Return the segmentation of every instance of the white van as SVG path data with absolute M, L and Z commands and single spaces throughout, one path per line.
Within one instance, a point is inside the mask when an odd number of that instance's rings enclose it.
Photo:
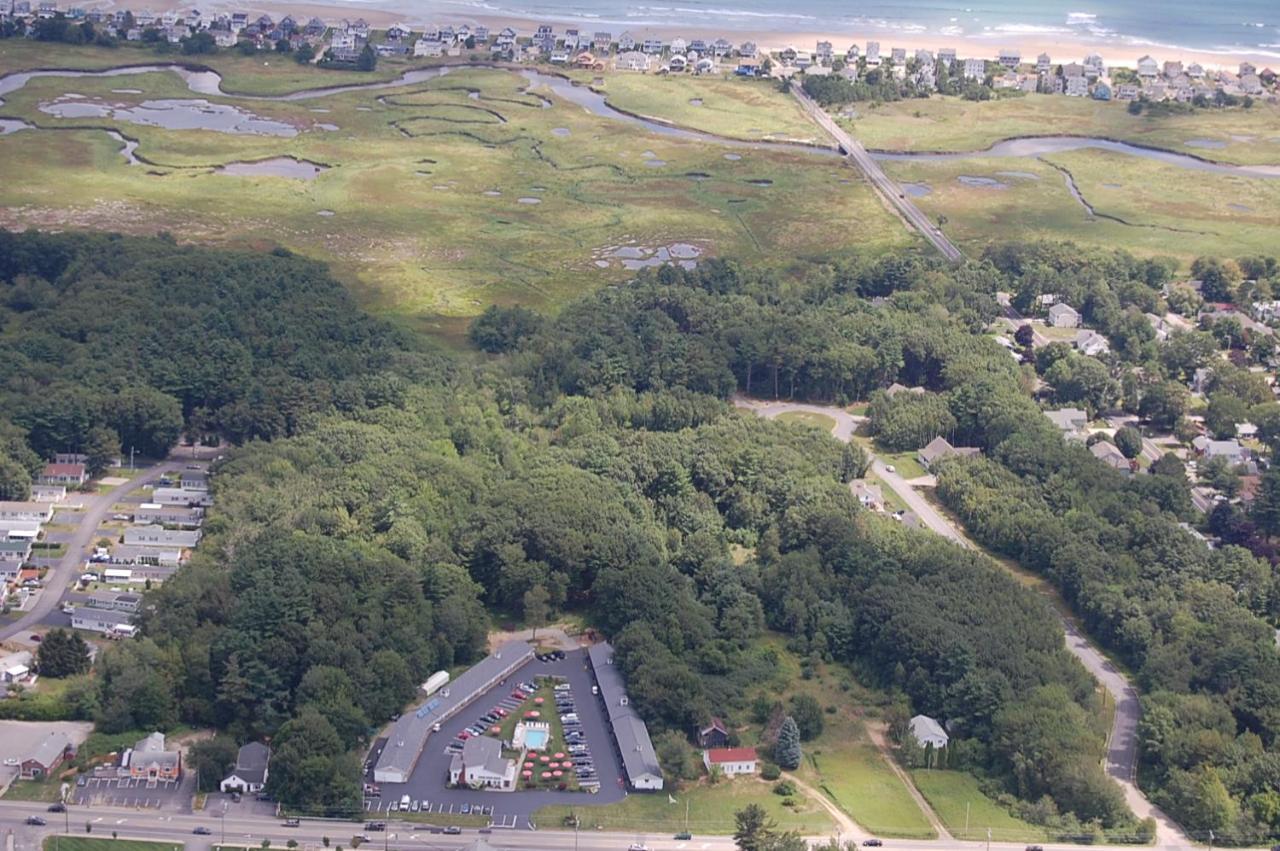
M 400 800 L 399 809 L 402 811 L 409 811 L 411 802 L 411 798 L 408 794 L 404 794 Z

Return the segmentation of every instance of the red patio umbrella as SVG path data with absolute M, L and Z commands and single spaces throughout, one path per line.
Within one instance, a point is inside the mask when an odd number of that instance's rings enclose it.
M 559 770 L 556 770 L 552 772 L 553 777 L 558 778 L 562 776 L 563 772 Z

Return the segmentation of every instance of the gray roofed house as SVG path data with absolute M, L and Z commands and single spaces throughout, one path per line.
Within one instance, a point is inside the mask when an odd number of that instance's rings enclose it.
M 662 772 L 646 726 L 630 705 L 621 673 L 613 664 L 613 648 L 606 642 L 589 647 L 588 655 L 622 760 L 629 784 L 636 790 L 659 790 L 663 788 Z
M 1086 411 L 1073 408 L 1064 408 L 1057 410 L 1048 410 L 1044 412 L 1045 416 L 1067 437 L 1077 436 L 1083 433 L 1087 426 L 1089 419 Z
M 180 479 L 180 487 L 185 490 L 208 491 L 208 473 L 204 470 L 196 470 L 186 469 L 181 472 Z
M 938 436 L 918 452 L 918 457 L 923 467 L 928 470 L 939 460 L 950 457 L 971 457 L 981 454 L 981 450 L 975 447 L 953 447 L 944 437 Z
M 523 641 L 510 641 L 466 671 L 435 693 L 415 711 L 402 714 L 390 731 L 386 744 L 374 768 L 374 781 L 397 783 L 407 782 L 434 726 L 451 717 L 490 687 L 509 676 L 532 659 L 534 654 L 532 646 Z
M 133 748 L 122 754 L 118 770 L 119 776 L 153 783 L 179 779 L 181 772 L 181 753 L 167 749 L 165 734 L 157 731 L 138 741 Z
M 909 726 L 912 735 L 921 746 L 931 745 L 936 749 L 946 748 L 949 742 L 949 736 L 941 724 L 931 717 L 920 714 L 910 719 Z
M 176 548 L 191 548 L 197 546 L 202 533 L 198 530 L 169 530 L 158 524 L 127 527 L 124 533 L 124 544 L 134 546 Z
M 21 777 L 25 779 L 42 779 L 49 776 L 75 749 L 67 733 L 54 731 L 49 733 L 37 742 L 19 764 Z
M 476 736 L 466 740 L 460 753 L 454 754 L 450 766 L 450 784 L 458 786 L 495 788 L 505 790 L 514 789 L 516 772 L 515 761 L 502 757 L 502 745 L 499 740 L 486 736 Z
M 1089 447 L 1091 453 L 1102 462 L 1115 469 L 1127 472 L 1131 470 L 1131 463 L 1113 443 L 1103 440 Z
M 259 742 L 248 742 L 239 749 L 235 766 L 231 773 L 221 781 L 220 788 L 222 792 L 258 792 L 264 787 L 267 780 L 271 751 L 266 745 Z
M 138 594 L 129 593 L 95 592 L 90 595 L 86 602 L 89 607 L 103 609 L 109 609 L 130 612 L 136 612 L 140 605 L 142 597 Z
M 71 615 L 71 626 L 76 629 L 82 629 L 109 634 L 117 631 L 119 627 L 131 626 L 132 612 L 82 606 L 74 606 Z

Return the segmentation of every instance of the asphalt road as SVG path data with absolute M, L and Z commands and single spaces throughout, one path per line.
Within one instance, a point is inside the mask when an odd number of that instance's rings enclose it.
M 886 202 L 892 205 L 900 214 L 908 225 L 917 231 L 951 262 L 960 262 L 964 256 L 960 251 L 922 211 L 908 198 L 898 185 L 885 174 L 879 163 L 874 160 L 861 144 L 842 128 L 815 102 L 805 93 L 800 85 L 794 84 L 789 88 L 808 115 L 834 139 L 849 159 L 857 165 Z
M 1121 787 L 1130 808 L 1140 818 L 1154 817 L 1157 824 L 1157 844 L 1174 846 L 1189 843 L 1180 829 L 1146 798 L 1136 785 L 1137 728 L 1141 713 L 1138 692 L 1124 675 L 1084 635 L 1075 624 L 1054 607 L 1064 632 L 1066 647 L 1107 691 L 1115 703 L 1115 712 L 1108 740 L 1106 771 Z M 977 548 L 962 530 L 939 511 L 896 473 L 891 473 L 880 459 L 871 454 L 873 471 L 920 519 L 926 527 L 960 546 L 971 549 Z M 757 415 L 772 419 L 783 413 L 801 411 L 820 414 L 836 420 L 833 436 L 845 442 L 850 441 L 858 423 L 865 419 L 850 414 L 841 408 L 808 404 L 760 401 L 739 396 L 733 399 L 735 406 L 753 411 Z
M 66 590 L 83 573 L 80 569 L 87 557 L 87 549 L 95 538 L 99 526 L 115 504 L 128 493 L 154 481 L 167 472 L 181 469 L 182 463 L 178 461 L 164 461 L 148 469 L 128 482 L 104 493 L 89 495 L 82 502 L 83 508 L 80 512 L 80 521 L 55 569 L 46 574 L 44 586 L 29 609 L 17 620 L 0 628 L 0 642 L 40 625 L 55 609 Z
M 15 851 L 39 851 L 43 838 L 60 834 L 83 835 L 86 822 L 92 826 L 92 836 L 110 836 L 114 830 L 120 839 L 136 839 L 185 844 L 190 851 L 209 851 L 216 843 L 254 848 L 269 838 L 272 848 L 283 848 L 289 839 L 296 840 L 304 851 L 320 851 L 327 836 L 333 846 L 349 847 L 350 836 L 363 832 L 362 825 L 349 822 L 306 820 L 297 828 L 285 828 L 279 819 L 263 816 L 220 818 L 213 814 L 177 815 L 120 808 L 71 808 L 67 816 L 45 812 L 45 804 L 0 800 L 0 835 L 13 835 Z M 626 851 L 632 843 L 641 843 L 650 851 L 737 851 L 731 836 L 695 836 L 689 841 L 677 841 L 667 834 L 636 834 L 613 832 L 494 830 L 484 837 L 495 848 L 513 851 Z M 465 847 L 477 839 L 477 829 L 467 828 L 458 837 L 433 834 L 423 827 L 389 820 L 386 833 L 370 833 L 369 849 L 402 849 L 406 851 L 454 851 Z M 953 840 L 889 840 L 884 840 L 884 851 L 1025 851 L 1023 843 L 973 842 Z M 1133 846 L 1078 846 L 1046 843 L 1045 851 L 1071 851 L 1093 849 L 1133 851 Z M 1189 851 L 1193 846 L 1187 841 L 1147 846 L 1148 851 Z M 28 827 L 24 821 L 29 815 L 39 815 L 50 821 L 47 827 Z M 198 825 L 211 831 L 206 837 L 192 834 Z M 810 837 L 816 842 L 827 837 Z

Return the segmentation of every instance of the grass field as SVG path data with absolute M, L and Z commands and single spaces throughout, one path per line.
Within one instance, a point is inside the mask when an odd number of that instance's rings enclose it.
M 553 829 L 560 827 L 571 812 L 580 818 L 582 831 L 597 829 L 652 834 L 657 836 L 674 834 L 685 829 L 685 804 L 689 804 L 688 830 L 696 837 L 701 834 L 726 835 L 734 831 L 734 813 L 753 803 L 762 805 L 782 829 L 799 831 L 809 835 L 830 833 L 834 827 L 829 815 L 816 804 L 798 796 L 799 806 L 793 809 L 782 805 L 783 798 L 771 792 L 772 784 L 758 779 L 738 778 L 713 785 L 705 783 L 674 793 L 678 803 L 671 804 L 666 793 L 632 794 L 621 802 L 603 807 L 582 806 L 573 808 L 560 806 L 545 807 L 535 812 L 534 821 L 540 828 Z
M 179 851 L 185 846 L 181 843 L 161 842 L 86 836 L 63 836 L 55 835 L 45 838 L 43 845 L 44 851 Z
M 975 778 L 963 772 L 943 770 L 916 770 L 910 773 L 915 784 L 951 834 L 957 839 L 972 840 L 986 840 L 988 827 L 994 840 L 1001 841 L 1034 842 L 1048 839 L 1046 833 L 1040 828 L 1017 819 L 981 791 Z
M 900 779 L 896 776 L 881 754 L 865 736 L 851 737 L 846 729 L 842 735 L 825 737 L 810 745 L 805 754 L 806 764 L 799 775 L 822 789 L 846 812 L 865 828 L 878 836 L 904 838 L 933 838 L 936 834 Z
M 823 414 L 806 411 L 790 411 L 778 415 L 776 419 L 783 422 L 800 423 L 815 427 L 827 432 L 833 431 L 837 422 L 832 418 Z
M 899 151 L 971 151 L 984 149 L 1005 138 L 1033 135 L 1092 135 L 1122 140 L 1239 164 L 1280 164 L 1280 106 L 1258 102 L 1252 108 L 1208 109 L 1168 116 L 1130 116 L 1124 103 L 1049 95 L 1032 95 L 981 102 L 938 96 L 927 99 L 858 106 L 858 116 L 845 122 L 868 148 Z M 1211 148 L 1188 146 L 1186 142 L 1205 140 L 1224 145 Z
M 605 77 L 601 88 L 611 105 L 623 110 L 727 137 L 752 140 L 767 139 L 828 144 L 817 127 L 805 117 L 794 98 L 781 92 L 773 81 L 711 76 L 665 76 L 616 72 Z M 584 82 L 594 79 L 591 75 L 577 74 Z
M 1086 245 L 1123 248 L 1141 256 L 1166 255 L 1188 261 L 1201 254 L 1236 256 L 1274 251 L 1276 215 L 1280 215 L 1280 179 L 1250 178 L 1196 171 L 1107 151 L 1083 150 L 1037 158 L 966 159 L 924 162 L 886 162 L 885 171 L 896 180 L 927 185 L 931 192 L 914 200 L 931 217 L 946 216 L 944 231 L 970 254 L 978 254 L 986 244 L 1011 240 L 1070 240 Z M 1083 198 L 1096 210 L 1094 217 L 1070 193 L 1064 172 L 1069 172 Z M 961 177 L 989 178 L 1001 182 L 1005 188 L 965 185 Z
M 893 466 L 900 477 L 909 480 L 927 475 L 927 471 L 923 468 L 918 459 L 918 453 L 913 451 L 896 453 L 882 451 L 873 444 L 872 448 L 876 455 L 887 465 Z
M 2 112 L 57 130 L 25 130 L 0 137 L 0 227 L 78 227 L 145 233 L 167 230 L 184 240 L 256 246 L 278 244 L 329 263 L 368 308 L 438 334 L 455 335 L 488 304 L 523 303 L 550 310 L 583 292 L 630 278 L 620 259 L 605 256 L 620 246 L 694 245 L 706 255 L 729 256 L 786 270 L 801 264 L 916 245 L 852 170 L 836 159 L 776 150 L 729 148 L 643 132 L 562 102 L 549 92 L 525 94 L 526 80 L 505 70 L 463 69 L 426 83 L 392 90 L 353 92 L 291 103 L 209 98 L 297 128 L 295 137 L 167 130 L 108 119 L 59 119 L 39 110 L 40 104 L 69 93 L 131 106 L 147 98 L 192 96 L 176 75 L 166 72 L 120 78 L 39 79 L 9 96 Z M 217 175 L 215 166 L 278 156 L 293 156 L 330 167 L 313 180 Z M 138 156 L 150 164 L 130 167 L 119 155 L 120 144 L 89 125 L 115 127 L 139 141 Z

